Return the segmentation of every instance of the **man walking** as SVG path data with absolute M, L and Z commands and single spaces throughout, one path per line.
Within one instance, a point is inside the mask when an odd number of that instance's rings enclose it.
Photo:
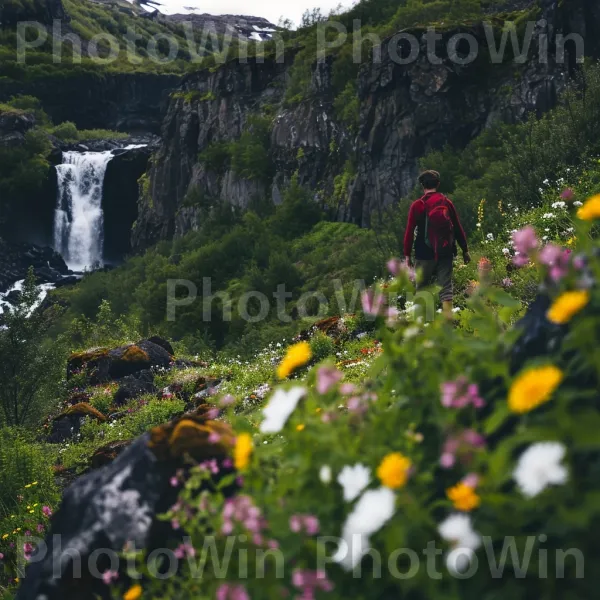
M 453 302 L 453 288 L 452 279 L 454 258 L 457 254 L 456 243 L 461 247 L 465 264 L 471 261 L 466 236 L 453 203 L 445 196 L 437 191 L 440 185 L 440 174 L 436 171 L 425 171 L 418 177 L 425 194 L 411 205 L 404 241 L 404 254 L 408 263 L 412 265 L 412 250 L 414 244 L 415 256 L 415 267 L 418 273 L 417 290 L 427 287 L 435 281 L 441 288 L 440 297 L 445 315 L 450 318 L 452 314 Z M 415 237 L 415 227 L 418 231 Z

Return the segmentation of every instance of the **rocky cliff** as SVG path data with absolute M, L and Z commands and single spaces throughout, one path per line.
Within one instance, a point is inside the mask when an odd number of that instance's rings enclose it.
M 332 208 L 339 218 L 367 226 L 381 209 L 412 191 L 416 178 L 419 158 L 449 143 L 461 148 L 492 123 L 499 120 L 513 122 L 524 118 L 531 111 L 541 113 L 553 107 L 561 90 L 577 68 L 574 44 L 566 44 L 565 61 L 557 60 L 556 34 L 580 34 L 587 41 L 586 54 L 598 55 L 597 33 L 600 26 L 600 9 L 593 0 L 573 0 L 567 4 L 553 0 L 520 3 L 530 11 L 519 16 L 534 22 L 532 42 L 524 64 L 515 63 L 510 56 L 501 64 L 491 63 L 489 41 L 482 23 L 469 27 L 441 28 L 434 48 L 439 64 L 430 62 L 425 29 L 411 30 L 419 45 L 419 58 L 409 64 L 401 64 L 412 50 L 393 37 L 382 42 L 381 60 L 363 63 L 357 81 L 360 117 L 357 132 L 341 121 L 333 103 L 331 58 L 313 65 L 310 89 L 300 101 L 284 102 L 295 56 L 289 51 L 282 62 L 267 58 L 264 63 L 233 61 L 220 67 L 188 76 L 171 98 L 162 127 L 162 143 L 149 174 L 150 184 L 140 198 L 140 218 L 133 233 L 133 247 L 139 250 L 163 238 L 178 235 L 196 227 L 202 211 L 197 205 L 216 200 L 244 207 L 256 196 L 271 198 L 276 204 L 295 171 L 301 183 L 314 191 L 315 199 Z M 216 166 L 198 156 L 222 144 L 238 139 L 257 114 L 270 119 L 268 152 L 271 170 L 270 177 L 258 179 L 232 167 L 231 161 Z M 457 34 L 474 36 L 479 50 L 474 61 L 466 60 L 470 47 L 461 41 L 456 47 L 457 59 L 451 59 L 451 39 Z M 547 61 L 540 58 L 540 40 L 549 39 Z

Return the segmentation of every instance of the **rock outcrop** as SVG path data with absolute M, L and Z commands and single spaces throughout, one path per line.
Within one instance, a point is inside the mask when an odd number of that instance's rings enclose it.
M 45 543 L 36 549 L 17 595 L 18 600 L 78 600 L 95 597 L 111 599 L 109 587 L 103 583 L 100 574 L 111 568 L 110 553 L 116 558 L 127 544 L 139 550 L 172 547 L 182 541 L 183 532 L 173 530 L 171 523 L 159 519 L 177 500 L 179 486 L 173 486 L 171 480 L 179 471 L 184 479 L 189 466 L 184 459 L 184 454 L 198 461 L 215 459 L 219 466 L 218 479 L 233 472 L 229 457 L 233 442 L 233 431 L 226 425 L 198 415 L 183 417 L 143 435 L 130 445 L 126 442 L 114 443 L 92 457 L 92 463 L 100 467 L 78 479 L 66 490 L 59 510 L 54 516 Z M 121 563 L 119 583 L 126 581 L 125 560 Z M 210 444 L 209 437 L 212 432 L 219 433 L 220 442 Z M 81 564 L 81 577 L 74 576 L 74 567 Z M 237 488 L 231 485 L 226 491 L 227 495 L 233 494 Z M 114 454 L 115 460 L 108 462 Z
M 337 211 L 337 218 L 368 226 L 374 216 L 411 191 L 415 184 L 420 157 L 447 144 L 462 147 L 495 121 L 517 122 L 532 111 L 541 114 L 554 106 L 560 93 L 577 68 L 575 44 L 566 44 L 565 61 L 557 60 L 556 34 L 580 34 L 588 43 L 586 54 L 596 56 L 599 51 L 597 33 L 600 27 L 600 9 L 594 0 L 576 0 L 567 6 L 556 0 L 543 0 L 539 3 L 525 0 L 498 4 L 504 10 L 529 10 L 525 17 L 533 24 L 531 44 L 524 63 L 514 63 L 508 51 L 503 64 L 492 64 L 488 37 L 482 23 L 471 27 L 439 28 L 440 39 L 435 42 L 435 61 L 430 60 L 426 30 L 419 27 L 407 32 L 414 36 L 419 58 L 406 64 L 412 49 L 393 36 L 381 43 L 381 60 L 364 61 L 358 78 L 359 114 L 358 133 L 341 121 L 333 104 L 333 70 L 330 58 L 312 65 L 312 80 L 303 100 L 296 103 L 283 102 L 295 55 L 290 49 L 282 62 L 267 56 L 262 64 L 253 59 L 229 62 L 215 69 L 186 76 L 179 90 L 173 93 L 162 128 L 163 140 L 150 173 L 150 185 L 140 199 L 140 217 L 133 232 L 133 247 L 138 251 L 158 241 L 197 228 L 203 213 L 200 204 L 218 201 L 246 207 L 254 197 L 269 198 L 278 203 L 293 174 L 297 172 L 300 183 L 314 191 L 314 199 Z M 268 181 L 244 178 L 225 163 L 223 172 L 197 157 L 217 142 L 226 143 L 238 139 L 255 114 L 271 115 L 271 137 L 268 151 L 273 173 Z M 456 36 L 471 36 L 479 48 L 475 60 L 468 59 L 470 47 L 464 40 L 453 45 Z M 540 39 L 548 35 L 548 61 L 540 57 Z
M 5 292 L 16 282 L 26 278 L 29 267 L 33 267 L 38 283 L 55 283 L 71 272 L 60 255 L 50 248 L 24 243 L 11 243 L 0 239 L 0 293 Z

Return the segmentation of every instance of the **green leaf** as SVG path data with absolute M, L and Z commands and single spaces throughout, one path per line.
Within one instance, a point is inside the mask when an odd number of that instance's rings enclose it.
M 501 289 L 492 287 L 493 288 L 486 289 L 484 293 L 492 301 L 505 307 L 510 308 L 516 309 L 520 308 L 521 304 L 519 300 L 514 298 L 509 294 L 505 291 Z

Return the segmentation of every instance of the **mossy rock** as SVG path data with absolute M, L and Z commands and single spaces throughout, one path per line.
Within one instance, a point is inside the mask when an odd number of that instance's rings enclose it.
M 110 463 L 128 447 L 132 444 L 132 440 L 117 440 L 108 443 L 96 450 L 90 458 L 90 465 L 91 469 L 96 469 Z
M 149 447 L 160 460 L 180 460 L 186 455 L 190 455 L 194 460 L 223 459 L 230 455 L 235 441 L 235 435 L 230 426 L 220 421 L 208 420 L 206 413 L 208 409 L 204 409 L 200 414 L 189 413 L 164 425 L 153 428 L 150 432 Z M 209 442 L 210 434 L 216 434 L 220 437 L 216 443 Z
M 81 403 L 90 403 L 91 397 L 87 392 L 77 392 L 72 395 L 69 398 L 66 402 L 68 406 L 74 406 Z
M 67 364 L 67 380 L 83 372 L 87 377 L 89 384 L 94 385 L 100 383 L 122 378 L 155 367 L 170 368 L 174 358 L 164 346 L 169 343 L 159 338 L 153 338 L 165 343 L 159 345 L 149 340 L 141 340 L 140 342 L 127 344 L 114 349 L 97 348 L 84 352 L 71 355 Z
M 86 417 L 86 416 L 95 418 L 102 422 L 106 421 L 106 416 L 99 411 L 87 402 L 81 402 L 67 408 L 63 413 L 55 417 L 54 421 L 60 419 L 65 416 L 69 416 Z
M 338 316 L 332 316 L 319 321 L 313 325 L 310 329 L 304 330 L 293 339 L 296 341 L 308 341 L 317 330 L 331 338 L 337 343 L 347 334 L 347 327 L 342 318 Z

